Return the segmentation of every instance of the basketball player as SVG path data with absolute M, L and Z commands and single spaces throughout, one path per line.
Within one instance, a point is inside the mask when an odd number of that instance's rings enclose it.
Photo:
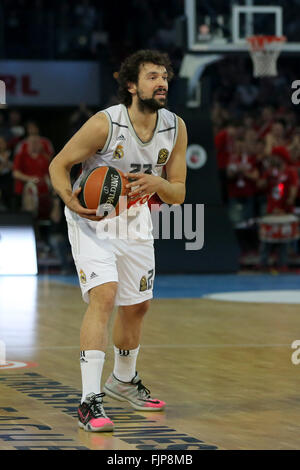
M 113 422 L 107 417 L 103 408 L 103 398 L 104 394 L 121 401 L 128 401 L 134 409 L 144 411 L 159 411 L 164 409 L 165 403 L 150 396 L 150 392 L 142 383 L 136 371 L 136 363 L 140 345 L 143 318 L 148 309 L 152 295 L 154 272 L 154 254 L 151 218 L 146 199 L 156 192 L 161 200 L 169 204 L 182 204 L 185 198 L 187 132 L 183 120 L 165 108 L 167 104 L 168 84 L 173 74 L 168 55 L 155 51 L 138 51 L 126 59 L 121 66 L 118 78 L 121 104 L 111 107 L 92 116 L 71 139 L 51 163 L 50 174 L 54 188 L 64 201 L 70 241 L 84 301 L 89 304 L 83 320 L 80 337 L 81 349 L 82 400 L 78 410 L 79 426 L 88 431 L 113 431 Z M 101 238 L 101 224 L 108 223 L 98 217 L 96 211 L 83 208 L 78 199 L 80 179 L 89 171 L 100 166 L 112 166 L 124 172 L 128 181 L 129 194 L 130 198 L 144 197 L 144 203 L 138 207 L 132 206 L 128 211 L 128 218 L 133 222 L 126 238 Z M 103 387 L 105 393 L 101 393 L 100 384 L 108 339 L 107 328 L 108 320 L 115 305 L 119 307 L 114 324 L 113 333 L 115 362 L 113 371 Z M 72 166 L 82 162 L 82 172 L 72 191 L 69 174 Z M 160 177 L 165 166 L 167 179 Z

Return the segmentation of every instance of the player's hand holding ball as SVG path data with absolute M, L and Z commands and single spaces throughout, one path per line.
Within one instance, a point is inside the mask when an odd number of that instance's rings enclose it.
M 92 170 L 83 178 L 78 189 L 74 191 L 70 199 L 66 204 L 69 208 L 80 216 L 90 220 L 99 221 L 106 217 L 110 218 L 116 216 L 134 204 L 143 199 L 146 195 L 150 196 L 160 190 L 163 185 L 166 184 L 166 180 L 158 176 L 144 173 L 124 173 L 112 167 L 103 166 Z M 121 196 L 126 197 L 128 199 L 121 200 Z
M 167 183 L 166 179 L 151 174 L 143 173 L 125 173 L 124 175 L 129 181 L 126 186 L 126 187 L 129 192 L 128 194 L 129 198 L 134 199 L 142 197 L 146 195 L 150 195 L 159 191 L 163 185 Z
M 78 197 L 82 189 L 81 187 L 80 187 L 73 192 L 71 197 L 69 201 L 65 201 L 68 208 L 76 213 L 81 217 L 91 220 L 95 221 L 99 221 L 103 218 L 101 217 L 96 216 L 96 209 L 88 209 L 83 207 L 80 203 Z

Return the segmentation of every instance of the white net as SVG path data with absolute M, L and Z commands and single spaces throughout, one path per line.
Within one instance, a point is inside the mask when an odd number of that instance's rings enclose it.
M 254 68 L 253 73 L 254 77 L 272 77 L 277 76 L 277 60 L 280 53 L 283 45 L 286 39 L 285 37 L 271 36 L 254 36 L 247 38 L 249 49 L 250 55 L 252 59 Z

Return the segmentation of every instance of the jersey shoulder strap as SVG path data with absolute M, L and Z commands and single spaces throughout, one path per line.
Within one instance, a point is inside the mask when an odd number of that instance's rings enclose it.
M 101 154 L 106 152 L 109 147 L 114 132 L 116 131 L 118 132 L 121 128 L 128 129 L 128 127 L 124 113 L 123 105 L 119 104 L 120 105 L 115 105 L 98 112 L 104 113 L 107 117 L 109 125 L 109 129 L 107 139 L 105 144 L 101 151 L 97 152 Z
M 160 134 L 164 133 L 168 133 L 168 136 L 173 136 L 173 145 L 175 145 L 177 139 L 178 129 L 178 116 L 174 113 L 164 108 L 160 110 L 160 128 L 159 128 L 157 133 Z

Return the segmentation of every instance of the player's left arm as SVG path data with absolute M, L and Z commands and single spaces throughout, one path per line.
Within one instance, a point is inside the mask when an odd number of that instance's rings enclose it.
M 138 196 L 140 197 L 149 194 L 157 193 L 162 201 L 169 204 L 181 204 L 184 202 L 186 190 L 185 188 L 186 174 L 186 163 L 187 133 L 184 121 L 178 117 L 178 133 L 176 143 L 169 159 L 165 167 L 167 178 L 165 179 L 159 176 L 137 173 L 131 173 L 124 175 L 129 177 L 132 182 L 127 185 L 128 188 L 137 187 L 129 193 L 129 196 Z
M 178 118 L 178 133 L 177 140 L 170 157 L 165 167 L 166 171 L 167 179 L 164 179 L 164 183 L 157 192 L 158 195 L 163 202 L 170 204 L 181 204 L 185 201 L 186 188 L 185 186 L 187 169 L 186 166 L 187 134 L 185 123 L 179 116 Z

